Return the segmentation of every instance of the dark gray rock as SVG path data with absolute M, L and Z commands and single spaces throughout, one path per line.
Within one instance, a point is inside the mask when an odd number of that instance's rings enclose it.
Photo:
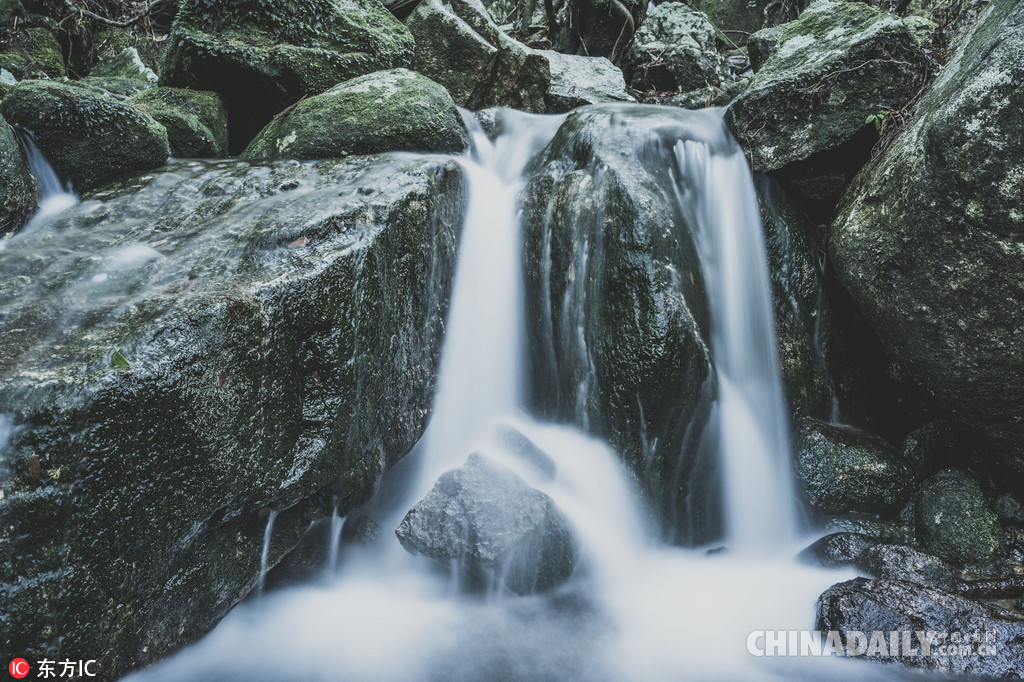
M 562 54 L 554 51 L 544 50 L 539 52 L 548 62 L 552 83 L 545 96 L 546 110 L 550 113 L 564 113 L 581 106 L 611 102 L 635 102 L 634 98 L 627 93 L 624 77 L 621 70 L 605 58 Z
M 460 467 L 442 475 L 428 495 L 411 509 L 396 530 L 399 541 L 409 552 L 430 557 L 448 566 L 454 560 L 470 578 L 487 582 L 500 579 L 514 592 L 521 594 L 550 590 L 564 583 L 572 574 L 576 558 L 575 542 L 567 520 L 548 495 L 530 487 L 517 474 L 475 453 Z
M 912 655 L 901 648 L 894 654 L 886 649 L 868 657 L 874 660 L 958 675 L 976 675 L 982 677 L 1018 677 L 1024 674 L 1024 616 L 993 605 L 975 602 L 935 589 L 901 581 L 858 578 L 832 586 L 822 594 L 817 605 L 817 628 L 823 631 L 836 630 L 842 632 L 858 631 L 863 633 L 899 631 L 948 633 L 950 637 L 936 641 L 925 656 L 916 635 L 911 641 L 920 653 Z M 991 645 L 983 655 L 977 655 L 978 644 Z M 960 651 L 960 643 L 973 648 L 974 654 Z M 968 637 L 967 641 L 955 642 L 954 632 L 961 638 Z M 969 641 L 976 633 L 982 642 Z M 948 649 L 956 642 L 955 651 Z M 987 634 L 993 641 L 985 640 Z
M 864 170 L 844 197 L 832 223 L 829 247 L 839 278 L 905 372 L 986 449 L 986 464 L 1020 489 L 1024 484 L 1024 381 L 1024 347 L 1020 342 L 1024 308 L 1013 302 L 1024 300 L 1024 252 L 1021 248 L 1024 220 L 1019 201 L 1024 189 L 1024 91 L 1018 85 L 1024 78 L 1024 64 L 1019 58 L 1024 32 L 1024 4 L 1011 0 L 997 0 L 989 4 L 963 44 L 922 99 L 908 128 L 877 163 Z
M 36 183 L 28 168 L 24 155 L 12 129 L 3 118 L 0 118 L 0 241 L 9 234 L 17 231 L 29 220 L 36 209 Z
M 104 58 L 88 73 L 92 77 L 112 77 L 143 81 L 155 85 L 158 80 L 157 74 L 150 68 L 144 64 L 137 49 L 133 47 L 128 47 L 115 54 Z
M 806 418 L 801 420 L 797 446 L 796 471 L 798 479 L 811 506 L 827 513 L 866 512 L 892 515 L 901 508 L 913 493 L 913 473 L 898 451 L 884 440 L 853 427 L 829 424 Z
M 916 530 L 921 548 L 958 566 L 978 564 L 988 560 L 999 548 L 1002 532 L 998 518 L 988 505 L 988 501 L 976 481 L 964 472 L 954 469 L 946 469 L 934 475 L 922 484 L 917 499 Z
M 559 52 L 606 57 L 618 65 L 627 57 L 629 49 L 639 27 L 644 23 L 649 0 L 565 0 L 556 26 L 549 25 L 552 41 Z
M 268 564 L 275 564 L 315 518 L 330 515 L 334 498 L 342 516 L 369 497 L 381 475 L 420 439 L 430 407 L 465 196 L 462 169 L 455 161 L 363 157 L 320 163 L 183 162 L 106 187 L 20 243 L 16 235 L 0 256 L 0 411 L 17 429 L 4 456 L 11 469 L 0 481 L 0 507 L 7 561 L 0 562 L 0 592 L 14 597 L 2 615 L 10 647 L 32 661 L 71 651 L 103 652 L 110 680 L 196 640 L 256 584 L 268 510 L 280 510 L 273 528 Z
M 636 58 L 631 84 L 634 89 L 663 91 L 686 92 L 707 86 L 716 87 L 729 77 L 729 71 L 725 58 L 718 52 L 715 30 L 704 13 L 694 10 L 681 2 L 665 2 L 649 11 L 645 20 L 637 31 L 635 43 Z
M 840 532 L 827 535 L 819 539 L 803 550 L 798 556 L 800 560 L 810 564 L 831 568 L 853 565 L 864 551 L 878 543 L 878 541 L 864 534 L 852 532 Z
M 865 549 L 855 560 L 855 565 L 876 578 L 908 582 L 949 592 L 956 592 L 956 580 L 953 569 L 938 558 L 903 545 L 879 544 Z
M 157 87 L 146 90 L 130 98 L 130 104 L 147 113 L 166 128 L 172 155 L 179 158 L 219 158 L 225 156 L 228 150 L 228 130 L 227 111 L 223 99 L 218 93 L 165 87 Z

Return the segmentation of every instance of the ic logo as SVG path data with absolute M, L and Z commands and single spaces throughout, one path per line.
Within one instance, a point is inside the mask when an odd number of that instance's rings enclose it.
M 9 671 L 12 677 L 19 679 L 25 678 L 29 674 L 30 668 L 28 661 L 22 658 L 16 658 L 11 661 L 9 665 Z

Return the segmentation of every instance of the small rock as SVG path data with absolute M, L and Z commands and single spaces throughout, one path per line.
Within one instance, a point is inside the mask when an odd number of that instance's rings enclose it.
M 957 566 L 971 565 L 983 562 L 990 558 L 998 549 L 1002 532 L 997 515 L 989 508 L 984 494 L 975 480 L 960 470 L 946 469 L 933 476 L 922 484 L 917 500 L 916 529 L 919 543 L 922 549 Z
M 728 64 L 717 48 L 715 30 L 705 14 L 692 9 L 683 3 L 666 2 L 651 10 L 636 34 L 637 63 L 633 70 L 632 86 L 638 90 L 649 90 L 686 92 L 705 87 L 716 87 L 729 77 Z
M 864 534 L 851 532 L 838 532 L 822 537 L 803 550 L 797 557 L 803 562 L 830 568 L 853 565 L 864 551 L 875 545 L 877 541 Z

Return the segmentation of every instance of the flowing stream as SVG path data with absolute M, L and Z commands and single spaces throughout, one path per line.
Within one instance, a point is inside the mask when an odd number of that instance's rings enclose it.
M 524 408 L 524 309 L 518 203 L 528 162 L 552 138 L 563 119 L 504 112 L 500 132 L 492 142 L 473 121 L 473 154 L 463 159 L 470 189 L 432 419 L 419 445 L 386 476 L 375 499 L 362 510 L 380 524 L 380 538 L 369 544 L 336 543 L 339 519 L 332 521 L 330 569 L 322 580 L 276 591 L 241 604 L 201 642 L 133 677 L 142 680 L 523 680 L 812 679 L 837 673 L 844 679 L 879 679 L 879 668 L 826 659 L 753 657 L 745 648 L 752 629 L 804 630 L 813 628 L 815 599 L 828 586 L 853 575 L 799 565 L 792 558 L 802 546 L 790 469 L 790 445 L 778 365 L 765 253 L 754 186 L 741 152 L 712 152 L 702 139 L 681 140 L 675 149 L 680 200 L 693 218 L 710 304 L 719 393 L 713 422 L 723 469 L 728 552 L 672 547 L 658 540 L 631 476 L 607 445 L 573 427 L 536 421 Z M 423 497 L 440 474 L 464 463 L 470 452 L 486 453 L 550 496 L 567 517 L 577 537 L 580 555 L 573 579 L 551 593 L 521 597 L 500 589 L 467 593 L 454 575 L 435 570 L 400 547 L 393 531 L 405 513 Z M 524 434 L 554 460 L 557 474 L 549 479 L 507 449 L 502 435 L 511 427 Z

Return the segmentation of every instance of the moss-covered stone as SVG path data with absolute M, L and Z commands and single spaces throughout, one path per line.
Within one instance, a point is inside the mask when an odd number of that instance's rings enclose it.
M 468 148 L 469 138 L 465 124 L 448 92 L 441 86 L 422 75 L 403 69 L 398 69 L 370 74 L 340 84 L 328 91 L 300 102 L 285 115 L 272 121 L 248 147 L 243 154 L 244 158 L 280 158 L 318 159 L 388 151 L 461 152 Z
M 16 50 L 27 62 L 26 70 L 29 75 L 35 72 L 41 73 L 50 78 L 61 78 L 65 76 L 64 62 L 61 47 L 49 29 L 44 27 L 20 28 L 14 40 Z
M 89 76 L 76 81 L 71 81 L 72 85 L 90 88 L 112 95 L 120 99 L 127 99 L 137 94 L 154 87 L 153 83 L 143 80 L 131 78 Z
M 984 494 L 976 481 L 964 472 L 956 469 L 945 469 L 923 483 L 917 498 L 916 528 L 918 541 L 923 550 L 961 567 L 980 564 L 988 560 L 999 548 L 1002 531 L 997 515 L 992 511 Z
M 819 0 L 808 7 L 798 20 L 770 30 L 774 39 L 758 43 L 771 54 L 752 61 L 764 60 L 746 91 L 730 105 L 726 116 L 730 127 L 749 155 L 753 169 L 759 171 L 776 171 L 799 162 L 814 163 L 848 173 L 838 180 L 839 186 L 866 160 L 873 138 L 841 153 L 835 151 L 864 134 L 874 135 L 874 127 L 867 128 L 866 117 L 888 109 L 900 109 L 920 88 L 926 68 L 924 53 L 901 19 L 861 3 Z M 820 175 L 820 168 L 810 171 Z M 833 151 L 833 157 L 822 159 Z
M 92 189 L 104 182 L 128 173 L 152 169 L 164 164 L 170 153 L 166 130 L 149 116 L 114 97 L 95 89 L 48 81 L 26 81 L 13 88 L 0 105 L 0 111 L 10 123 L 23 126 L 34 133 L 37 145 L 53 166 L 60 178 L 71 183 L 79 191 Z
M 183 0 L 171 34 L 161 74 L 161 84 L 217 92 L 225 97 L 231 119 L 232 149 L 240 151 L 276 114 L 303 97 L 323 92 L 340 82 L 377 70 L 408 66 L 413 54 L 413 36 L 376 0 L 228 0 L 212 3 L 201 0 Z
M 90 76 L 99 77 L 133 79 L 155 84 L 158 79 L 156 73 L 144 64 L 137 49 L 133 47 L 127 47 L 117 53 L 102 59 L 90 72 Z
M 695 9 L 705 13 L 714 25 L 721 30 L 733 41 L 742 44 L 746 36 L 764 28 L 795 20 L 803 8 L 808 4 L 808 0 L 793 0 L 789 2 L 781 3 L 774 0 L 691 0 L 687 3 Z
M 23 79 L 27 72 L 28 65 L 26 60 L 19 55 L 8 53 L 0 54 L 0 68 L 8 71 L 12 76 L 18 80 Z
M 827 513 L 864 512 L 891 515 L 898 511 L 913 493 L 913 472 L 897 450 L 884 440 L 853 427 L 836 425 L 806 418 L 801 420 L 797 441 L 796 474 L 810 506 Z
M 256 584 L 268 511 L 279 510 L 271 536 L 269 564 L 274 565 L 316 517 L 330 514 L 334 498 L 342 515 L 368 497 L 382 472 L 407 452 L 421 435 L 430 407 L 465 195 L 462 168 L 454 161 L 362 157 L 345 162 L 254 164 L 243 162 L 183 162 L 109 186 L 42 228 L 31 241 L 0 250 L 0 301 L 0 418 L 15 425 L 0 480 L 5 562 L 0 562 L 0 590 L 5 596 L 5 645 L 32 660 L 89 651 L 106 679 L 114 679 L 200 637 Z M 110 359 L 117 348 L 131 366 L 116 368 Z
M 636 54 L 631 83 L 636 90 L 646 90 L 687 92 L 704 87 L 716 87 L 729 77 L 729 73 L 725 58 L 718 52 L 715 30 L 704 13 L 693 10 L 684 3 L 666 2 L 649 11 L 644 22 L 637 31 L 634 50 Z
M 27 13 L 20 0 L 0 0 L 0 26 L 5 27 L 12 27 L 17 23 L 21 22 L 26 18 Z
M 406 21 L 416 44 L 413 68 L 446 87 L 458 105 L 475 110 L 496 106 L 506 106 L 537 113 L 545 111 L 544 96 L 552 83 L 549 62 L 539 53 L 520 44 L 503 33 L 492 20 L 479 0 L 423 0 Z
M 878 162 L 864 169 L 843 199 L 832 223 L 829 251 L 840 279 L 907 376 L 915 381 L 985 448 L 986 465 L 1018 487 L 1024 486 L 1024 373 L 1024 346 L 1020 342 L 1024 319 L 1024 214 L 1020 200 L 1024 193 L 1024 66 L 1019 56 L 1024 46 L 1024 4 L 1010 0 L 997 0 L 989 5 L 968 38 L 920 101 L 911 124 Z
M 17 230 L 30 218 L 36 207 L 35 182 L 27 166 L 22 151 L 13 131 L 6 121 L 0 118 L 0 239 Z
M 131 98 L 130 104 L 147 113 L 166 128 L 172 156 L 183 158 L 217 158 L 227 155 L 228 136 L 227 109 L 221 96 L 216 93 L 163 87 L 147 90 Z
M 698 442 L 714 390 L 709 353 L 702 330 L 707 329 L 706 308 L 700 264 L 693 241 L 691 218 L 674 198 L 678 188 L 672 175 L 664 171 L 678 139 L 692 139 L 694 127 L 722 125 L 715 116 L 665 107 L 608 104 L 581 108 L 571 113 L 537 163 L 525 193 L 523 213 L 528 334 L 532 372 L 531 403 L 542 415 L 574 423 L 607 439 L 639 478 L 667 534 L 686 542 L 707 542 L 719 535 L 715 490 L 690 483 L 711 475 L 699 454 Z M 723 129 L 721 145 L 729 145 Z

